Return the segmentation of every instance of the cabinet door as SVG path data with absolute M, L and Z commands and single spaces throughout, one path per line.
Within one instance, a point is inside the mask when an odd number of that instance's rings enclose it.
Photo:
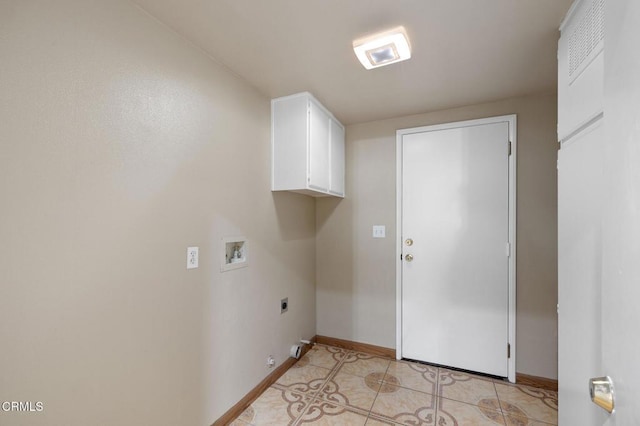
M 601 346 L 600 303 L 602 294 L 601 283 L 601 254 L 602 248 L 601 235 L 602 207 L 605 199 L 602 187 L 604 145 L 602 119 L 583 130 L 562 144 L 558 162 L 558 314 L 559 425 L 601 426 L 606 420 L 605 412 L 590 402 L 588 388 L 589 378 L 602 374 Z
M 604 0 L 584 0 L 578 4 L 561 28 L 561 35 L 558 47 L 558 136 L 559 140 L 564 140 L 601 113 L 603 109 L 604 35 Z
M 308 187 L 320 191 L 327 192 L 329 188 L 330 175 L 329 174 L 329 155 L 330 127 L 329 123 L 330 119 L 329 115 L 321 108 L 312 101 L 310 105 L 309 136 L 308 180 Z
M 307 140 L 308 136 L 308 99 L 304 97 L 291 97 L 283 99 L 272 100 L 272 190 L 300 190 L 307 188 L 308 178 L 307 168 L 308 154 Z
M 330 152 L 330 184 L 329 193 L 340 196 L 344 196 L 345 188 L 345 178 L 344 174 L 345 168 L 345 144 L 344 140 L 345 136 L 344 128 L 334 120 L 330 120 L 331 133 Z

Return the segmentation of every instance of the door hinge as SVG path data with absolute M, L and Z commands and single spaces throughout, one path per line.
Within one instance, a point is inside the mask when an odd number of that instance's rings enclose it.
M 511 357 L 511 347 L 509 342 L 507 345 L 507 356 L 509 360 Z
M 509 257 L 510 257 L 511 253 L 511 247 L 510 242 L 507 242 L 505 248 L 506 246 L 506 256 Z
M 508 156 L 511 156 L 512 154 L 512 143 L 510 140 L 508 143 Z

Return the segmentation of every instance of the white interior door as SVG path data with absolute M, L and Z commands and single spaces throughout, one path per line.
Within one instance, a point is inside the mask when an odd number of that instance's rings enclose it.
M 604 114 L 601 120 L 571 136 L 570 141 L 564 139 L 559 162 L 559 279 L 559 425 L 640 425 L 640 367 L 640 341 L 638 337 L 640 286 L 640 104 L 640 52 L 637 48 L 637 41 L 640 37 L 640 2 L 633 0 L 617 0 L 604 3 L 605 51 L 602 65 L 604 74 L 603 107 Z M 614 386 L 614 410 L 611 414 L 589 403 L 588 378 L 610 376 Z M 602 6 L 603 1 L 576 3 L 577 7 Z M 572 270 L 573 282 L 566 278 Z M 591 14 L 586 21 L 593 22 Z
M 640 425 L 640 339 L 638 330 L 640 323 L 640 196 L 640 78 L 640 50 L 637 45 L 640 38 L 640 3 L 636 0 L 619 0 L 606 2 L 605 24 L 606 30 L 604 122 L 605 146 L 604 164 L 605 176 L 605 201 L 603 205 L 603 245 L 602 338 L 603 370 L 593 375 L 610 375 L 615 387 L 615 410 L 606 425 Z
M 400 312 L 401 333 L 400 352 L 403 357 L 505 377 L 509 374 L 508 358 L 510 293 L 510 166 L 509 155 L 510 121 L 498 118 L 431 127 L 399 131 L 398 141 L 401 159 L 400 234 L 402 247 Z
M 592 426 L 604 424 L 605 412 L 593 404 L 588 397 L 588 382 L 591 377 L 601 375 L 602 362 L 601 351 L 601 252 L 602 238 L 601 223 L 602 219 L 603 141 L 602 121 L 601 119 L 563 143 L 558 155 L 558 275 L 559 281 L 558 288 L 559 398 L 559 424 Z

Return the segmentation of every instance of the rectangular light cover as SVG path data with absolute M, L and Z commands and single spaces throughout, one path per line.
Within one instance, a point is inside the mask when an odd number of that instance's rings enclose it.
M 354 51 L 359 60 L 366 69 L 371 69 L 405 60 L 411 58 L 411 51 L 405 29 L 401 26 L 394 29 L 356 40 L 353 43 Z

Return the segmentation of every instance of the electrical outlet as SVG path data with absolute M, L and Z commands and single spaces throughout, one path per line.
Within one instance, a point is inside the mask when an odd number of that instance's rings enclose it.
M 374 225 L 373 228 L 373 238 L 385 238 L 386 234 L 386 227 L 383 225 Z
M 288 306 L 289 308 L 288 301 L 288 297 L 283 299 L 280 302 L 281 314 L 282 314 L 288 311 Z
M 188 247 L 187 250 L 187 269 L 191 269 L 198 268 L 199 247 Z

